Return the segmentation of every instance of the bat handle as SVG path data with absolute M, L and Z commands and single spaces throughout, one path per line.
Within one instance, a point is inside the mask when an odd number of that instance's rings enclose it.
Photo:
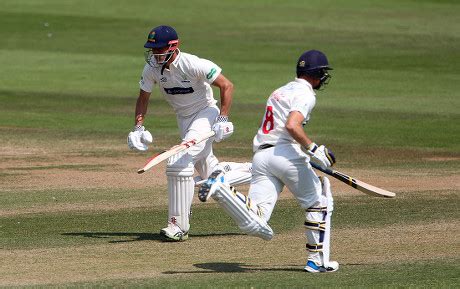
M 329 169 L 328 168 L 324 169 L 319 165 L 313 162 L 310 162 L 310 165 L 314 168 L 322 172 L 332 176 L 334 174 L 333 170 Z

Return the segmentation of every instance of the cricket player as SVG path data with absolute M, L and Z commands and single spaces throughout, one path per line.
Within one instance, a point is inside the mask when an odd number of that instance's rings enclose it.
M 331 221 L 333 202 L 329 181 L 326 177 L 318 178 L 309 163 L 311 159 L 325 169 L 335 163 L 334 154 L 324 146 L 315 144 L 305 132 L 303 127 L 308 121 L 316 102 L 315 91 L 326 85 L 331 77 L 328 72 L 331 68 L 325 55 L 318 50 L 311 50 L 301 54 L 296 66 L 297 78 L 274 91 L 268 99 L 261 125 L 253 141 L 253 147 L 252 178 L 248 198 L 237 192 L 225 182 L 225 173 L 215 171 L 199 191 L 200 201 L 205 201 L 212 196 L 236 222 L 245 233 L 270 240 L 274 234 L 268 223 L 278 198 L 284 186 L 288 187 L 305 211 L 305 222 L 308 257 L 304 270 L 313 273 L 338 271 L 339 263 L 329 260 L 329 252 Z
M 181 139 L 185 141 L 194 139 L 203 134 L 215 130 L 215 137 L 194 146 L 186 151 L 168 159 L 166 171 L 168 186 L 169 203 L 168 208 L 168 225 L 159 232 L 169 241 L 183 241 L 187 239 L 190 226 L 189 220 L 195 181 L 193 177 L 195 168 L 199 175 L 198 179 L 207 179 L 211 173 L 217 169 L 225 170 L 231 176 L 229 182 L 243 183 L 251 181 L 250 163 L 220 163 L 213 154 L 212 145 L 213 141 L 219 142 L 231 136 L 234 128 L 232 122 L 228 121 L 228 117 L 232 101 L 233 84 L 221 73 L 222 69 L 213 62 L 179 50 L 179 39 L 175 30 L 169 26 L 159 26 L 151 29 L 144 47 L 148 49 L 145 54 L 146 64 L 143 70 L 140 82 L 140 91 L 135 110 L 135 125 L 133 131 L 129 133 L 127 141 L 130 149 L 141 151 L 147 151 L 149 143 L 153 141 L 152 135 L 143 125 L 147 110 L 149 99 L 154 85 L 158 85 L 162 94 L 175 111 Z M 220 91 L 220 109 L 216 104 L 211 85 L 218 87 Z

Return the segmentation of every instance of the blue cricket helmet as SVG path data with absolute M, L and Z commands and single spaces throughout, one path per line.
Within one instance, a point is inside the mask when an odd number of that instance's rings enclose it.
M 144 46 L 146 48 L 160 48 L 169 46 L 177 44 L 179 40 L 178 41 L 178 36 L 176 31 L 172 27 L 164 25 L 153 28 L 150 32 L 149 32 L 147 41 Z
M 320 79 L 320 83 L 318 87 L 315 87 L 315 89 L 319 89 L 322 85 L 326 85 L 331 77 L 328 72 L 328 70 L 332 70 L 333 68 L 329 66 L 329 64 L 326 55 L 320 51 L 316 50 L 310 50 L 303 53 L 299 58 L 297 62 L 296 69 L 297 77 L 300 77 L 302 75 L 306 75 L 315 78 Z

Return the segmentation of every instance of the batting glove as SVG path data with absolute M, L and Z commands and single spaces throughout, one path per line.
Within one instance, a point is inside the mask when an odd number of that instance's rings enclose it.
M 324 145 L 317 146 L 315 143 L 311 143 L 310 145 L 305 148 L 306 153 L 310 156 L 312 160 L 322 167 L 324 169 L 325 169 L 332 166 L 336 161 L 335 157 L 332 151 L 328 150 Z
M 216 142 L 220 142 L 225 139 L 231 136 L 232 135 L 234 130 L 233 123 L 228 121 L 228 117 L 226 116 L 219 115 L 216 120 L 216 122 L 213 126 L 212 129 L 215 133 L 215 140 Z
M 130 132 L 127 138 L 128 147 L 133 150 L 141 151 L 145 151 L 149 150 L 147 144 L 149 144 L 153 142 L 153 138 L 150 132 L 146 130 L 145 131 L 145 127 L 140 125 L 136 125 L 133 130 L 134 131 Z

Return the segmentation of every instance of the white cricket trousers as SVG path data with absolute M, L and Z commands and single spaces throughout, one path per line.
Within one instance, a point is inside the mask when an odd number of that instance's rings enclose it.
M 299 145 L 291 144 L 280 144 L 273 147 L 259 150 L 254 154 L 252 165 L 252 171 L 253 175 L 249 191 L 249 197 L 254 204 L 258 205 L 266 221 L 270 219 L 273 210 L 279 196 L 285 184 L 298 201 L 303 209 L 307 209 L 316 203 L 319 199 L 321 195 L 321 182 L 309 164 L 309 157 L 301 151 Z
M 216 106 L 210 106 L 212 107 L 207 107 L 188 117 L 181 117 L 177 116 L 177 121 L 182 140 L 188 140 L 197 138 L 199 136 L 211 131 L 213 125 L 220 112 L 219 108 Z M 211 138 L 206 141 L 192 147 L 187 151 L 192 157 L 195 168 L 202 179 L 207 179 L 219 162 L 213 153 L 212 146 L 214 138 Z

